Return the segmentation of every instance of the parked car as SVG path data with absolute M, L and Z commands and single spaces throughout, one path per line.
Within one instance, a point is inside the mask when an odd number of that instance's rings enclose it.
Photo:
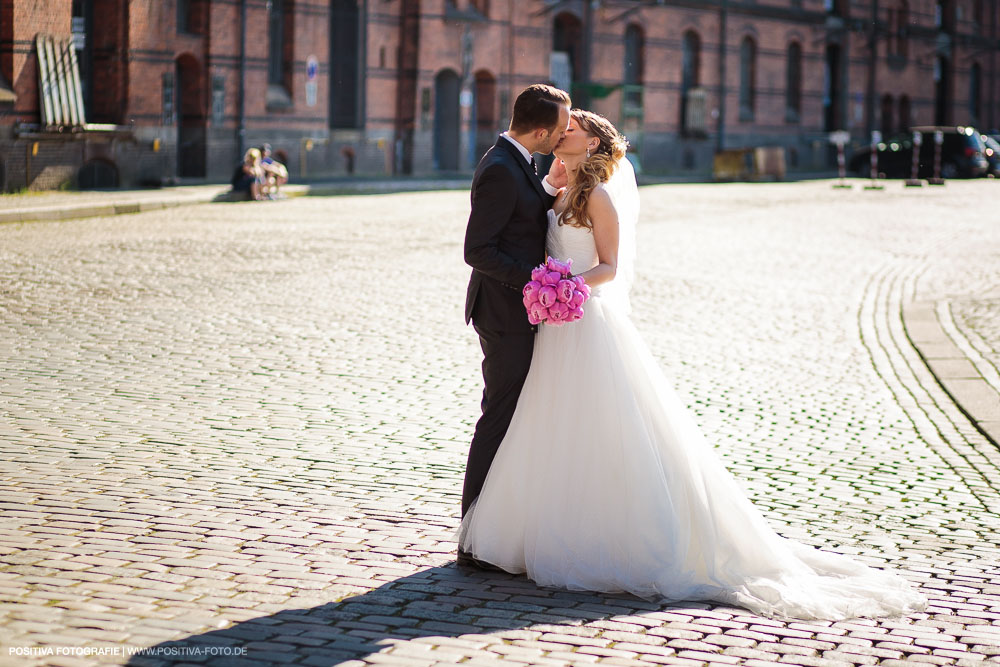
M 994 177 L 1000 177 L 1000 141 L 994 136 L 984 134 L 980 136 L 985 146 L 984 154 L 989 164 L 988 174 Z
M 985 175 L 990 167 L 986 154 L 986 146 L 980 134 L 973 127 L 955 126 L 922 126 L 912 128 L 911 132 L 894 136 L 884 140 L 878 146 L 877 171 L 888 178 L 909 178 L 912 172 L 913 146 L 913 133 L 920 132 L 922 139 L 919 155 L 918 179 L 934 177 L 935 153 L 934 133 L 940 131 L 944 134 L 941 150 L 941 176 L 945 178 L 973 178 Z M 871 147 L 867 146 L 853 153 L 848 163 L 848 170 L 866 178 L 870 172 Z

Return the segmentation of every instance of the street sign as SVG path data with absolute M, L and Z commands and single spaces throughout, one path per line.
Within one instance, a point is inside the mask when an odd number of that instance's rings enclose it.
M 311 81 L 315 80 L 318 74 L 318 69 L 319 65 L 318 60 L 315 55 L 311 55 L 307 58 L 306 67 L 307 79 Z
M 305 87 L 306 99 L 306 104 L 309 108 L 315 106 L 317 101 L 317 84 L 315 80 L 306 81 Z

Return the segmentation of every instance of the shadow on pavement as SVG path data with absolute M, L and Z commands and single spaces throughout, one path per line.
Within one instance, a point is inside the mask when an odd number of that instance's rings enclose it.
M 523 576 L 468 570 L 451 565 L 427 569 L 391 582 L 370 592 L 311 608 L 287 610 L 238 623 L 233 626 L 151 646 L 143 655 L 133 656 L 127 664 L 142 667 L 183 662 L 217 665 L 257 665 L 269 663 L 290 663 L 322 666 L 360 659 L 390 647 L 393 643 L 423 637 L 456 637 L 467 634 L 484 634 L 521 629 L 541 624 L 565 624 L 586 622 L 665 609 L 660 605 L 625 594 L 616 595 L 541 588 Z M 220 656 L 221 647 L 240 648 L 241 655 Z M 437 659 L 444 661 L 461 657 L 443 650 Z M 686 605 L 671 604 L 676 609 Z

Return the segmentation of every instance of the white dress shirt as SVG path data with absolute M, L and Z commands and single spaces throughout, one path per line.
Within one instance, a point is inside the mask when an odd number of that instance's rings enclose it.
M 518 150 L 522 155 L 527 163 L 530 165 L 532 161 L 532 156 L 528 149 L 515 139 L 510 136 L 508 132 L 504 132 L 500 135 L 511 142 Z M 554 187 L 549 184 L 547 174 L 542 180 L 543 189 L 551 196 L 556 196 L 560 190 Z

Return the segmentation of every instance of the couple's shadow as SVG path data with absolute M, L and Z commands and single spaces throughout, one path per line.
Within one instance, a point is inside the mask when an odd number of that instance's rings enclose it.
M 522 576 L 463 569 L 453 564 L 426 569 L 385 584 L 369 592 L 311 608 L 291 609 L 241 622 L 230 627 L 156 645 L 145 654 L 132 657 L 127 664 L 142 667 L 180 662 L 219 665 L 277 664 L 290 663 L 318 666 L 336 665 L 349 660 L 359 660 L 389 648 L 393 643 L 425 637 L 457 637 L 467 634 L 485 634 L 529 628 L 538 625 L 574 624 L 665 609 L 664 606 L 628 595 L 565 591 L 540 587 Z M 670 608 L 705 607 L 696 603 L 674 604 Z M 446 661 L 455 653 L 440 653 L 440 659 Z

